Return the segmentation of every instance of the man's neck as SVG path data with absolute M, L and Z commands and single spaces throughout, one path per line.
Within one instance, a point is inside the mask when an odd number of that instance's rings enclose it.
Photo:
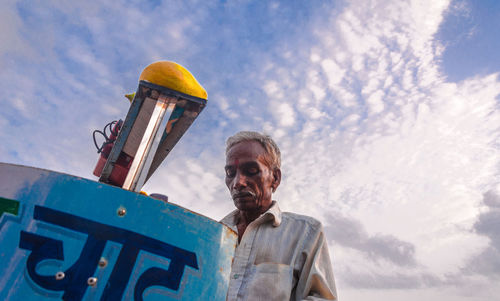
M 266 207 L 260 209 L 262 210 L 256 211 L 247 211 L 239 210 L 238 217 L 238 224 L 242 224 L 246 226 L 247 226 L 261 215 L 267 211 L 268 211 L 271 206 L 272 206 L 272 202 Z
M 255 220 L 272 206 L 272 201 L 267 208 L 263 208 L 259 211 L 247 211 L 239 210 L 238 215 L 237 227 L 238 231 L 238 241 L 241 241 L 241 239 L 248 225 Z

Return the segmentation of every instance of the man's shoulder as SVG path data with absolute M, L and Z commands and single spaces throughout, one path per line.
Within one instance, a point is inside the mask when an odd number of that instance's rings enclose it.
M 322 225 L 320 221 L 310 216 L 289 212 L 282 212 L 282 220 L 287 223 L 294 224 L 301 224 L 302 226 L 309 227 L 313 229 L 321 229 Z

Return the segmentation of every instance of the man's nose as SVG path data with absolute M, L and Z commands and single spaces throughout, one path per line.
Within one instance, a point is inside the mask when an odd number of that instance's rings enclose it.
M 237 172 L 235 176 L 233 184 L 234 188 L 238 189 L 246 186 L 246 177 L 239 172 Z

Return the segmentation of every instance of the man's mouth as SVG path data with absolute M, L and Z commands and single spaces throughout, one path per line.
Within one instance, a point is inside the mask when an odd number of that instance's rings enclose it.
M 232 198 L 235 199 L 248 198 L 252 197 L 251 198 L 255 197 L 255 194 L 253 192 L 249 192 L 245 191 L 246 192 L 237 192 L 232 194 Z

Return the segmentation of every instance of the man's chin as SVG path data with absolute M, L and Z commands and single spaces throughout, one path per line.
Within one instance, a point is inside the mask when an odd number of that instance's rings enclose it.
M 233 200 L 236 208 L 243 211 L 255 209 L 256 206 L 255 201 L 253 198 L 236 198 Z

